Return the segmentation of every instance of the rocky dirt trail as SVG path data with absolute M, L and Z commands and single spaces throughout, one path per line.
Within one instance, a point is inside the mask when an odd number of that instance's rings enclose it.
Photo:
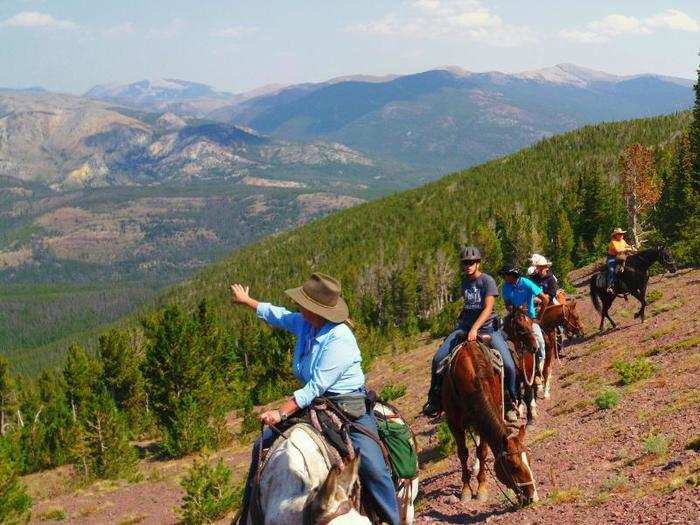
M 528 429 L 526 439 L 541 501 L 525 509 L 513 509 L 505 502 L 494 481 L 490 478 L 488 501 L 460 503 L 460 470 L 456 454 L 442 459 L 438 452 L 437 422 L 418 415 L 428 384 L 430 359 L 439 342 L 435 341 L 379 360 L 369 375 L 369 385 L 379 391 L 387 383 L 407 386 L 406 395 L 394 401 L 416 432 L 421 450 L 421 493 L 417 502 L 417 523 L 700 523 L 700 344 L 700 270 L 688 270 L 652 278 L 651 295 L 655 300 L 647 309 L 647 321 L 643 324 L 632 318 L 639 306 L 633 298 L 626 303 L 618 298 L 611 311 L 620 328 L 599 335 L 594 331 L 599 320 L 584 289 L 579 290 L 579 307 L 588 335 L 585 340 L 565 347 L 563 360 L 555 366 L 551 400 L 539 400 L 539 417 L 534 426 Z M 139 483 L 101 482 L 79 490 L 71 489 L 69 469 L 59 469 L 24 478 L 35 500 L 32 522 L 50 522 L 48 511 L 60 509 L 70 523 L 175 523 L 182 493 L 178 483 L 194 458 L 173 461 L 144 460 L 140 466 L 145 479 Z M 652 365 L 646 378 L 623 386 L 612 363 L 644 358 Z M 217 452 L 234 471 L 236 478 L 244 477 L 249 452 L 243 443 Z M 604 411 L 594 401 L 603 389 L 613 387 L 620 393 L 619 403 Z

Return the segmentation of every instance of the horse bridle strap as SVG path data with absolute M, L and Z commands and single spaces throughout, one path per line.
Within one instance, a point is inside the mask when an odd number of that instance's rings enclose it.
M 336 518 L 349 513 L 354 509 L 349 499 L 341 502 L 337 509 L 332 513 L 316 521 L 316 525 L 327 525 Z

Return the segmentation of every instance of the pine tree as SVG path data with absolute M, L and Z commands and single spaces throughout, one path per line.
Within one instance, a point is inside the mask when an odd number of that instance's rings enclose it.
M 500 240 L 496 231 L 496 226 L 494 222 L 479 225 L 472 236 L 471 244 L 475 245 L 480 249 L 482 256 L 482 270 L 493 276 L 496 275 L 503 263 L 503 253 Z
M 150 341 L 144 365 L 144 375 L 149 385 L 151 404 L 164 435 L 163 447 L 167 455 L 176 456 L 199 450 L 206 446 L 216 446 L 222 435 L 225 397 L 221 394 L 226 390 L 219 380 L 221 376 L 215 367 L 219 364 L 216 355 L 212 355 L 212 344 L 206 335 L 206 325 L 201 324 L 199 312 L 191 317 L 175 304 L 165 309 L 156 321 L 147 326 Z
M 574 238 L 572 229 L 566 212 L 560 209 L 555 213 L 550 221 L 550 244 L 549 251 L 553 265 L 553 271 L 560 279 L 563 283 L 567 281 L 569 272 L 573 269 L 573 264 L 571 259 L 574 245 Z
M 96 390 L 100 374 L 99 363 L 86 352 L 80 345 L 74 344 L 68 350 L 63 370 L 63 374 L 66 384 L 68 397 L 74 421 L 79 420 L 81 409 L 90 402 Z
M 21 482 L 19 476 L 19 467 L 16 458 L 16 451 L 10 442 L 4 437 L 0 437 L 0 523 L 20 523 L 28 521 L 32 502 L 31 497 L 26 493 L 26 488 Z
M 93 478 L 124 479 L 131 479 L 136 473 L 136 466 L 138 462 L 138 457 L 134 448 L 129 444 L 127 424 L 123 416 L 118 410 L 107 390 L 95 394 L 87 405 L 82 407 L 82 415 L 81 420 L 76 427 L 76 440 L 73 450 L 76 470 L 80 472 L 86 481 Z
M 101 335 L 99 339 L 98 352 L 101 363 L 101 379 L 120 410 L 125 414 L 129 426 L 137 435 L 145 429 L 149 424 L 147 399 L 144 380 L 141 367 L 145 359 L 145 353 L 137 338 L 137 332 L 130 333 L 124 330 L 113 329 Z
M 0 436 L 4 436 L 9 432 L 12 427 L 12 416 L 18 408 L 17 397 L 13 378 L 10 373 L 10 369 L 9 362 L 5 358 L 0 356 Z

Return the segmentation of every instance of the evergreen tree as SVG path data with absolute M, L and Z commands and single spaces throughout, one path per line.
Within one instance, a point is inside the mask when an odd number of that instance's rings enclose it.
M 85 406 L 91 401 L 95 391 L 97 391 L 100 374 L 99 363 L 86 352 L 80 345 L 74 344 L 69 348 L 63 369 L 63 375 L 65 380 L 69 403 L 72 411 L 73 420 L 77 421 L 80 416 L 81 410 Z
M 490 222 L 486 224 L 480 224 L 476 229 L 472 237 L 471 244 L 476 245 L 480 250 L 482 254 L 482 270 L 495 277 L 503 263 L 503 253 L 500 241 L 496 231 L 496 226 L 494 222 Z
M 30 508 L 32 503 L 32 499 L 26 492 L 26 488 L 21 482 L 19 476 L 20 473 L 16 458 L 16 451 L 9 440 L 4 437 L 0 437 L 0 523 L 20 523 L 28 521 L 30 514 Z
M 12 416 L 18 408 L 17 397 L 15 389 L 14 381 L 10 373 L 10 369 L 9 362 L 5 358 L 0 356 L 0 436 L 4 436 L 9 432 L 12 427 Z
M 574 245 L 574 240 L 573 231 L 569 221 L 568 216 L 564 210 L 560 209 L 554 213 L 550 221 L 550 242 L 549 251 L 553 267 L 553 271 L 560 279 L 563 283 L 567 281 L 569 272 L 573 269 L 573 264 L 571 259 Z
M 206 326 L 202 325 L 199 314 L 189 315 L 175 304 L 164 310 L 155 321 L 147 326 L 150 341 L 144 365 L 144 375 L 148 383 L 153 411 L 158 420 L 164 436 L 163 450 L 172 457 L 200 450 L 206 446 L 216 446 L 222 437 L 225 400 L 221 394 L 226 390 L 219 380 L 221 376 L 216 367 L 219 363 L 211 351 L 213 346 L 206 335 Z
M 114 401 L 107 391 L 103 391 L 95 395 L 86 406 L 82 407 L 82 417 L 76 428 L 76 441 L 73 449 L 75 466 L 86 481 L 95 478 L 103 478 L 114 479 L 120 478 L 129 479 L 135 475 L 138 457 L 134 448 L 129 444 L 127 424 L 122 414 L 118 411 Z
M 124 330 L 113 329 L 103 334 L 99 338 L 98 351 L 101 363 L 101 380 L 115 401 L 118 408 L 125 414 L 129 427 L 137 435 L 148 427 L 148 408 L 145 383 L 141 369 L 145 356 L 142 346 L 138 343 L 135 331 L 131 333 Z

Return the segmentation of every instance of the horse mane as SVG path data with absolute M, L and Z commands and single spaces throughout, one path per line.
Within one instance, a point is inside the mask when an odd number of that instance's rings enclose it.
M 480 386 L 474 391 L 463 396 L 464 402 L 468 404 L 471 409 L 472 418 L 479 432 L 496 454 L 503 448 L 503 442 L 508 435 L 507 429 L 502 419 L 500 411 L 496 412 L 491 402 L 487 397 L 485 392 L 494 376 L 492 366 L 476 343 L 467 343 L 464 347 L 474 349 L 470 353 L 476 374 L 476 379 Z
M 628 266 L 631 262 L 634 266 L 637 263 L 641 263 L 648 268 L 654 261 L 658 259 L 660 254 L 664 247 L 660 246 L 659 247 L 649 248 L 639 251 L 631 255 L 627 259 L 627 264 Z

